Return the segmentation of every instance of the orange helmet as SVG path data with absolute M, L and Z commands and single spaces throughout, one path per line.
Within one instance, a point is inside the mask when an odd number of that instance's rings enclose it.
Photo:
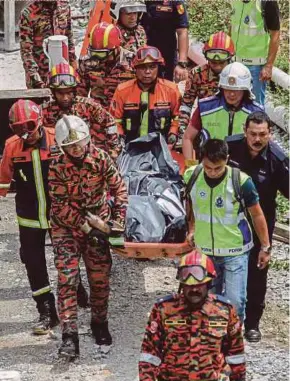
M 92 29 L 89 36 L 89 50 L 91 54 L 95 52 L 110 51 L 121 46 L 121 33 L 118 27 L 112 24 L 108 24 L 107 22 L 102 22 L 95 25 Z
M 211 281 L 217 276 L 215 268 L 213 263 L 209 256 L 201 253 L 196 249 L 181 257 L 178 267 L 177 278 L 182 284 L 191 285 L 198 285 L 206 283 Z
M 138 49 L 132 63 L 134 68 L 135 67 L 146 63 L 157 63 L 163 65 L 165 63 L 163 58 L 160 52 L 156 47 L 150 46 L 143 46 Z
M 210 36 L 209 40 L 204 44 L 203 52 L 207 60 L 214 61 L 224 61 L 228 60 L 235 54 L 235 50 L 234 43 L 230 36 L 228 36 L 225 32 L 221 31 Z
M 28 136 L 36 132 L 42 123 L 42 115 L 41 108 L 35 103 L 30 100 L 20 99 L 11 106 L 9 113 L 9 123 L 10 127 L 14 133 L 24 139 L 27 139 Z
M 49 74 L 49 86 L 56 89 L 76 87 L 79 81 L 78 76 L 74 68 L 68 64 L 64 63 L 60 63 L 52 68 Z

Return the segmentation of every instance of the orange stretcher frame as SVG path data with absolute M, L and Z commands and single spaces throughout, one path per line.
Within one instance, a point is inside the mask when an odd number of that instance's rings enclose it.
M 114 247 L 113 252 L 126 258 L 147 258 L 151 259 L 164 258 L 173 258 L 189 252 L 193 249 L 186 240 L 185 242 L 181 243 L 149 243 L 129 242 L 125 242 L 124 248 L 120 248 Z M 171 154 L 174 160 L 178 162 L 180 169 L 180 174 L 183 175 L 185 168 L 185 164 L 183 155 L 177 151 L 171 150 Z
M 110 8 L 111 0 L 96 0 L 94 8 L 90 11 L 90 16 L 87 27 L 82 47 L 80 55 L 81 57 L 86 55 L 89 44 L 89 35 L 94 25 L 103 21 L 109 23 L 113 23 L 113 19 L 110 15 Z

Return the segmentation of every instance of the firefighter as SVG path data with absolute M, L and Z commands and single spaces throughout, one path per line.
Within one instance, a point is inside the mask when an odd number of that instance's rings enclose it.
M 80 84 L 78 87 L 78 95 L 85 96 L 89 95 L 99 103 L 108 111 L 110 103 L 117 86 L 122 82 L 136 77 L 133 68 L 129 65 L 130 60 L 126 60 L 126 55 L 121 55 L 121 44 L 122 38 L 121 33 L 118 27 L 105 22 L 101 22 L 93 27 L 91 32 L 89 41 L 88 54 L 80 59 L 79 64 Z
M 41 109 L 33 102 L 29 100 L 18 100 L 11 108 L 9 112 L 9 123 L 14 135 L 7 140 L 0 166 L 0 196 L 6 196 L 13 177 L 16 187 L 16 210 L 20 236 L 20 257 L 25 266 L 33 297 L 39 313 L 39 320 L 33 327 L 33 334 L 47 334 L 51 328 L 58 324 L 58 319 L 55 307 L 55 300 L 50 285 L 45 256 L 45 236 L 49 226 L 49 213 L 50 201 L 48 195 L 48 166 L 53 157 L 58 155 L 59 151 L 54 142 L 54 130 L 43 127 Z
M 181 97 L 180 93 L 176 84 L 167 80 L 158 78 L 158 71 L 159 65 L 164 65 L 164 60 L 159 50 L 154 47 L 147 46 L 139 49 L 134 59 L 133 64 L 136 71 L 136 79 L 129 81 L 118 86 L 114 95 L 110 111 L 115 118 L 118 128 L 119 133 L 125 135 L 126 142 L 130 141 L 151 132 L 159 132 L 164 135 L 169 145 L 173 145 L 177 142 L 178 124 L 178 116 Z
M 107 315 L 109 292 L 109 278 L 111 266 L 111 257 L 108 240 L 114 226 L 120 226 L 120 231 L 124 231 L 125 216 L 127 204 L 127 194 L 125 185 L 120 176 L 109 155 L 104 151 L 90 144 L 89 128 L 83 120 L 73 115 L 65 116 L 57 122 L 55 130 L 57 144 L 64 153 L 51 164 L 49 175 L 49 186 L 51 201 L 51 216 L 52 238 L 55 254 L 55 264 L 58 271 L 58 309 L 62 331 L 62 343 L 59 349 L 59 355 L 74 358 L 79 355 L 79 345 L 77 319 L 76 290 L 79 278 L 79 261 L 82 254 L 86 266 L 90 287 L 91 321 L 91 328 L 97 345 L 107 349 L 112 344 L 112 338 L 109 331 Z M 114 207 L 112 211 L 106 200 L 107 188 L 114 197 Z M 99 225 L 105 226 L 104 233 L 100 231 Z M 96 225 L 97 215 L 102 222 Z
M 167 296 L 158 300 L 151 312 L 142 345 L 139 366 L 139 373 L 140 381 L 155 381 L 198 380 L 209 381 L 213 380 L 228 381 L 242 381 L 246 379 L 245 358 L 241 324 L 235 310 L 230 301 L 221 296 L 209 294 L 212 280 L 216 277 L 216 271 L 210 258 L 194 249 L 193 251 L 181 257 L 176 278 L 180 281 L 181 293 Z
M 113 159 L 117 158 L 121 148 L 117 133 L 117 128 L 114 119 L 100 104 L 96 103 L 93 99 L 76 96 L 76 88 L 78 84 L 78 77 L 74 69 L 67 64 L 61 63 L 52 68 L 49 78 L 49 86 L 53 92 L 54 99 L 42 105 L 44 125 L 48 127 L 55 127 L 57 122 L 64 114 L 75 115 L 83 119 L 89 126 L 93 144 L 97 147 L 106 150 Z
M 31 2 L 22 12 L 19 25 L 20 43 L 20 51 L 26 76 L 26 82 L 27 88 L 45 88 L 47 83 L 47 78 L 49 71 L 49 61 L 43 50 L 43 43 L 44 39 L 54 35 L 64 35 L 68 37 L 69 53 L 69 60 L 71 65 L 76 68 L 76 60 L 71 21 L 71 12 L 70 7 L 67 1 L 36 1 Z
M 121 47 L 135 54 L 139 48 L 147 44 L 147 39 L 145 31 L 143 27 L 139 23 L 144 11 L 146 13 L 146 6 L 144 2 L 140 1 L 125 0 L 121 2 L 111 2 L 111 9 L 110 13 L 117 22 L 116 24 L 119 29 L 121 33 L 122 38 Z
M 180 122 L 179 132 L 181 139 L 189 122 L 192 109 L 196 99 L 202 99 L 214 95 L 218 89 L 219 75 L 225 66 L 229 64 L 235 53 L 234 45 L 230 37 L 225 33 L 221 31 L 210 36 L 209 40 L 204 44 L 203 53 L 207 60 L 207 64 L 193 68 L 189 73 L 188 79 L 186 82 L 185 91 L 181 103 L 179 118 Z
M 195 140 L 200 139 L 203 144 L 207 139 L 212 138 L 223 139 L 228 136 L 243 132 L 243 126 L 247 117 L 251 112 L 258 111 L 262 111 L 262 106 L 253 101 L 255 98 L 252 92 L 252 78 L 249 69 L 241 63 L 235 62 L 226 66 L 221 72 L 218 86 L 220 90 L 217 95 L 199 100 L 197 109 L 194 112 L 184 135 L 182 149 L 185 160 L 195 160 L 196 157 L 194 148 Z

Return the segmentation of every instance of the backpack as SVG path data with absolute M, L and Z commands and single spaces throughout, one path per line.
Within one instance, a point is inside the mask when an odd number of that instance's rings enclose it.
M 235 197 L 239 203 L 241 207 L 242 211 L 246 213 L 246 208 L 245 201 L 244 199 L 240 181 L 240 169 L 236 168 L 232 168 L 232 183 Z M 186 186 L 185 191 L 185 195 L 188 196 L 198 177 L 202 170 L 202 164 L 199 164 L 194 170 L 189 181 Z

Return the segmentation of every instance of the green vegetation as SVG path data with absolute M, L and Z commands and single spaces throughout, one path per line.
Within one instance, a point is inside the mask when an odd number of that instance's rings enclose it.
M 271 268 L 278 271 L 280 270 L 284 270 L 289 271 L 289 261 L 287 260 L 271 259 L 269 266 Z
M 286 224 L 288 224 L 289 220 L 289 201 L 279 192 L 276 199 L 277 205 L 276 212 L 277 210 L 277 218 L 278 222 Z

